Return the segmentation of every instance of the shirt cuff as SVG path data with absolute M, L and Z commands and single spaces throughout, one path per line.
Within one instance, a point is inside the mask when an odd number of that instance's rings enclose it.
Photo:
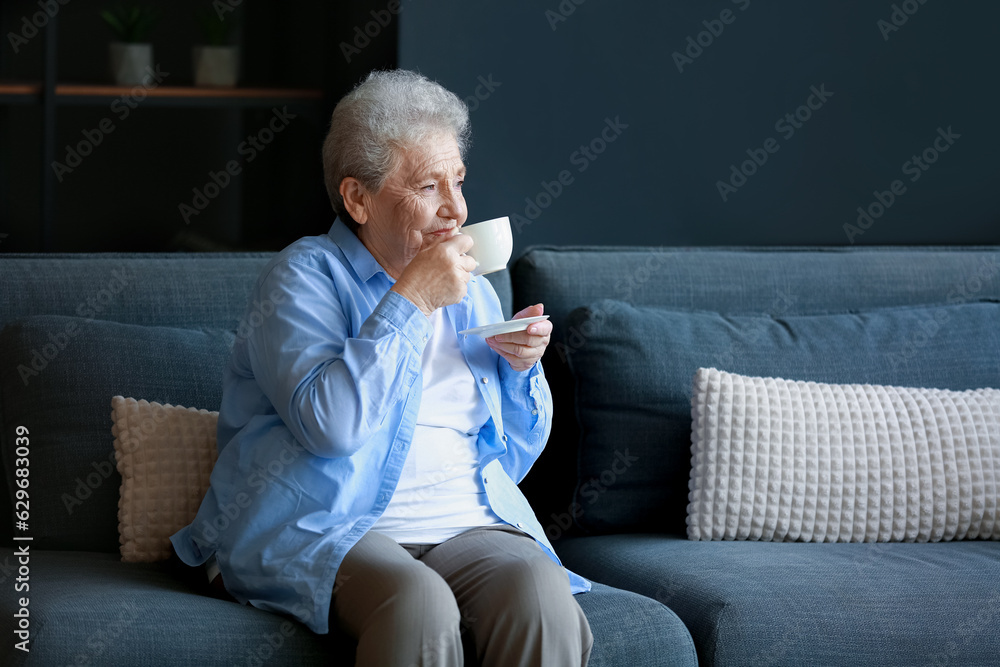
M 209 582 L 210 583 L 222 572 L 217 562 L 216 556 L 213 554 L 205 563 L 203 566 Z
M 498 363 L 499 372 L 502 381 L 510 383 L 510 386 L 514 386 L 527 385 L 528 381 L 542 373 L 542 366 L 540 360 L 535 362 L 532 366 L 525 370 L 521 371 L 514 370 L 504 358 L 500 357 Z
M 418 354 L 422 354 L 425 346 L 433 332 L 433 328 L 428 317 L 414 304 L 405 297 L 389 289 L 371 314 L 376 317 L 382 322 L 401 333 L 410 343 Z
M 498 362 L 501 385 L 504 389 L 506 394 L 518 408 L 530 414 L 532 426 L 536 423 L 544 409 L 544 395 L 539 384 L 544 383 L 544 375 L 541 361 L 537 361 L 532 367 L 523 371 L 516 371 L 510 367 L 509 363 L 501 357 Z

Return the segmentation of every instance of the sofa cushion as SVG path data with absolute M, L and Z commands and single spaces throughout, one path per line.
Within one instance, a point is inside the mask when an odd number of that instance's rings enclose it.
M 170 558 L 172 551 L 169 537 L 193 521 L 210 484 L 210 477 L 218 456 L 216 437 L 218 412 L 114 396 L 111 401 L 115 455 L 122 480 L 118 513 L 122 560 L 126 562 L 151 562 Z
M 594 639 L 588 667 L 618 667 L 625 665 L 632 667 L 694 667 L 698 665 L 695 645 L 688 629 L 675 613 L 665 605 L 648 597 L 593 581 L 591 591 L 574 596 L 588 620 Z
M 311 665 L 354 664 L 354 641 L 334 628 L 329 635 L 317 635 L 294 620 L 248 606 L 197 594 L 200 567 L 175 573 L 168 563 L 121 563 L 116 555 L 60 551 L 32 551 L 32 581 L 30 606 L 31 654 L 22 654 L 7 640 L 0 650 L 0 664 L 17 665 L 26 663 L 52 665 L 267 665 Z M 589 667 L 693 667 L 697 664 L 693 641 L 686 627 L 670 609 L 650 598 L 596 583 L 590 592 L 576 596 L 595 636 Z M 16 604 L 13 595 L 0 596 L 0 633 L 14 638 Z M 0 563 L 15 560 L 10 548 L 0 550 Z
M 546 449 L 520 486 L 552 538 L 573 527 L 575 477 L 564 472 L 576 466 L 579 429 L 574 413 L 574 383 L 566 361 L 568 347 L 581 333 L 568 323 L 568 313 L 602 299 L 615 299 L 643 306 L 720 312 L 726 315 L 812 315 L 918 305 L 1000 300 L 1000 247 L 941 246 L 911 247 L 864 246 L 814 247 L 702 247 L 534 246 L 527 249 L 511 267 L 515 311 L 528 305 L 543 302 L 554 328 L 543 362 L 554 400 L 553 427 Z M 661 224 L 661 220 L 642 220 L 636 224 Z
M 31 508 L 29 532 L 37 548 L 74 549 L 119 552 L 117 511 L 121 478 L 116 469 L 109 405 L 112 395 L 138 396 L 161 402 L 217 409 L 221 401 L 222 374 L 234 339 L 234 332 L 214 329 L 191 330 L 130 325 L 113 322 L 61 316 L 35 316 L 11 322 L 0 333 L 0 404 L 3 408 L 0 438 L 7 478 L 13 480 L 14 427 L 24 424 L 30 432 Z
M 1000 577 L 1000 543 L 983 541 L 929 543 L 860 543 L 694 542 L 675 536 L 625 534 L 565 538 L 554 546 L 566 566 L 583 575 L 609 585 L 642 593 L 671 607 L 693 633 L 701 667 L 833 665 L 904 667 L 931 665 L 994 665 L 1000 652 Z
M 29 608 L 31 638 L 29 655 L 13 648 L 9 640 L 0 650 L 1 664 L 89 665 L 330 665 L 332 655 L 352 665 L 355 644 L 349 637 L 336 631 L 321 637 L 292 619 L 237 603 L 197 594 L 186 576 L 176 576 L 170 563 L 122 563 L 117 554 L 64 551 L 31 551 L 32 582 Z M 2 596 L 2 631 L 13 637 L 13 614 L 17 610 L 12 596 Z M 199 567 L 190 573 L 202 574 Z
M 770 317 L 736 316 L 633 306 L 621 301 L 603 300 L 569 314 L 568 324 L 579 335 L 567 343 L 567 359 L 576 381 L 576 410 L 581 430 L 575 514 L 578 525 L 592 532 L 660 531 L 684 533 L 690 465 L 692 381 L 697 367 L 717 367 L 740 374 L 834 383 L 880 384 L 962 390 L 997 385 L 1000 377 L 1000 305 L 993 302 L 882 309 L 858 313 Z
M 745 376 L 701 367 L 695 374 L 692 402 L 692 461 L 687 524 L 689 539 L 838 542 L 911 541 L 923 542 L 962 539 L 1000 539 L 1000 389 L 987 388 L 962 391 L 870 385 L 820 383 Z

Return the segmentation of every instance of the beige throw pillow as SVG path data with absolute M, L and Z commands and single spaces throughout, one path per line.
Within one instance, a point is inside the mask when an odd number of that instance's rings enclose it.
M 126 562 L 149 562 L 167 559 L 170 555 L 169 537 L 192 521 L 208 488 L 211 473 L 218 455 L 216 441 L 217 412 L 114 396 L 111 401 L 116 465 L 122 477 L 118 513 L 122 560 Z

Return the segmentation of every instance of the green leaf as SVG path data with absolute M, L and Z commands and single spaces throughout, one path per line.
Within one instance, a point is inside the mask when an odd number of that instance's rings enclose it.
M 107 10 L 103 10 L 101 13 L 102 18 L 108 23 L 111 28 L 119 37 L 126 32 L 125 28 L 117 17 Z
M 103 10 L 99 13 L 115 33 L 119 40 L 125 42 L 137 42 L 144 41 L 161 15 L 158 11 L 148 5 L 132 5 L 127 7 L 119 3 L 113 10 Z
M 237 14 L 226 15 L 216 12 L 212 12 L 205 10 L 200 10 L 195 13 L 196 18 L 201 28 L 205 41 L 208 45 L 219 46 L 225 45 L 231 33 L 238 23 Z

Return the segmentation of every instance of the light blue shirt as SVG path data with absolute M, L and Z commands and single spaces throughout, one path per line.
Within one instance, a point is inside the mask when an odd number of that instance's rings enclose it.
M 281 251 L 265 266 L 254 287 L 225 372 L 217 433 L 219 457 L 211 476 L 211 485 L 193 522 L 170 538 L 179 557 L 190 566 L 200 565 L 215 553 L 227 590 L 242 603 L 296 617 L 317 633 L 325 634 L 336 573 L 346 553 L 378 519 L 391 498 L 407 456 L 421 399 L 421 354 L 433 330 L 428 318 L 410 301 L 389 289 L 395 283 L 356 237 L 339 219 L 326 235 L 302 238 Z M 532 536 L 553 561 L 560 563 L 526 499 L 517 487 L 543 449 L 551 427 L 552 400 L 540 363 L 517 373 L 478 336 L 459 336 L 459 345 L 492 416 L 478 433 L 479 469 L 491 509 L 504 521 Z M 446 308 L 458 331 L 503 320 L 499 299 L 486 278 L 472 277 L 465 299 Z M 590 582 L 567 570 L 573 594 L 590 590 Z

